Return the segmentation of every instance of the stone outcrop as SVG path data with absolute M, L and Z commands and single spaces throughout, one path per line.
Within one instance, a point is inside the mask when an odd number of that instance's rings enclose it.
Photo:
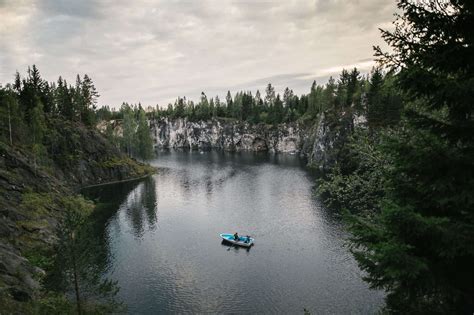
M 309 165 L 320 170 L 326 170 L 331 168 L 340 158 L 340 153 L 347 144 L 348 140 L 356 128 L 366 128 L 367 120 L 365 116 L 361 115 L 356 115 L 349 113 L 343 113 L 338 119 L 338 120 L 331 123 L 324 114 L 320 115 L 316 122 L 311 129 L 308 130 L 308 139 L 305 143 L 304 154 L 307 156 Z
M 329 127 L 326 120 L 324 115 L 321 115 L 316 123 L 313 127 L 311 131 L 312 138 L 308 144 L 310 147 L 306 154 L 308 158 L 309 165 L 313 166 L 319 169 L 325 169 L 330 162 L 330 152 L 334 144 L 334 140 L 329 131 Z
M 275 126 L 260 124 L 254 125 L 244 122 L 240 122 L 220 120 L 216 120 L 192 122 L 185 119 L 176 119 L 172 120 L 166 118 L 161 120 L 151 121 L 150 125 L 156 149 L 220 149 L 228 151 L 266 151 L 276 153 L 296 153 L 301 152 L 305 138 L 305 130 L 296 123 L 282 124 Z

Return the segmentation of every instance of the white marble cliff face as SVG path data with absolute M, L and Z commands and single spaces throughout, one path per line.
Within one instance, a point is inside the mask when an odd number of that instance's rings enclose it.
M 323 170 L 328 167 L 334 162 L 334 154 L 336 142 L 340 140 L 340 134 L 331 128 L 324 115 L 321 115 L 313 124 L 305 126 L 297 123 L 280 124 L 276 126 L 261 124 L 255 125 L 243 122 L 220 120 L 198 121 L 190 121 L 184 118 L 176 119 L 163 118 L 149 121 L 151 131 L 155 149 L 189 149 L 193 150 L 212 149 L 217 149 L 229 151 L 265 151 L 275 153 L 297 153 L 308 158 L 308 164 Z M 366 116 L 352 116 L 351 125 L 355 128 L 366 128 Z M 122 133 L 121 121 L 111 121 L 114 134 L 120 137 Z M 107 126 L 107 124 L 97 126 L 103 133 Z
M 214 148 L 232 151 L 261 151 L 293 153 L 300 152 L 303 145 L 304 131 L 298 124 L 281 124 L 277 126 L 262 125 L 251 125 L 247 123 L 237 122 L 225 122 L 216 120 L 192 122 L 185 119 L 162 119 L 160 120 L 152 121 L 150 125 L 156 148 L 172 148 L 205 149 Z

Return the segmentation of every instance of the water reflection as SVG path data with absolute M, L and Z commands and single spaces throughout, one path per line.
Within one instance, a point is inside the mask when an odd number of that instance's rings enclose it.
M 221 241 L 221 245 L 227 249 L 229 251 L 233 249 L 233 250 L 240 251 L 247 251 L 245 252 L 249 253 L 253 246 L 244 248 L 239 246 L 235 246 L 232 244 L 223 240 Z
M 160 169 L 156 175 L 137 183 L 115 185 L 108 191 L 96 191 L 98 200 L 110 206 L 100 231 L 103 235 L 106 260 L 112 267 L 107 275 L 119 281 L 121 298 L 127 303 L 130 313 L 151 314 L 158 313 L 270 313 L 286 313 L 301 312 L 304 306 L 315 313 L 375 312 L 382 302 L 383 294 L 369 290 L 361 278 L 361 273 L 344 244 L 345 232 L 338 218 L 333 216 L 320 206 L 312 191 L 314 180 L 301 165 L 305 164 L 297 156 L 214 152 L 210 151 L 203 154 L 192 152 L 164 152 L 152 163 Z M 255 237 L 257 246 L 249 250 L 221 243 L 219 232 L 237 232 Z
M 134 183 L 134 187 L 127 186 L 133 188 L 124 196 L 126 196 L 118 207 L 121 211 L 121 214 L 125 216 L 126 220 L 129 224 L 134 236 L 139 239 L 143 236 L 146 231 L 152 231 L 156 229 L 158 212 L 157 211 L 157 205 L 156 182 L 151 176 L 137 183 Z M 116 204 L 110 204 L 111 207 L 115 207 L 114 211 L 118 210 Z M 114 194 L 113 189 L 110 194 Z M 114 227 L 120 229 L 120 226 Z

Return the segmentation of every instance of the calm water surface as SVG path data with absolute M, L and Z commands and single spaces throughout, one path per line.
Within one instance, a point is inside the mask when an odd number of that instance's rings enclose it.
M 304 168 L 298 157 L 290 155 L 233 154 L 218 152 L 170 152 L 161 154 L 151 163 L 160 168 L 159 173 L 141 182 L 105 186 L 88 190 L 89 195 L 107 204 L 98 232 L 104 240 L 104 251 L 109 268 L 108 277 L 117 280 L 121 288 L 119 298 L 128 305 L 128 313 L 139 314 L 176 313 L 302 313 L 304 307 L 314 314 L 375 313 L 383 303 L 383 292 L 370 290 L 361 279 L 362 274 L 343 242 L 347 236 L 339 220 L 321 206 L 312 193 L 314 180 Z M 219 233 L 236 231 L 253 236 L 257 241 L 252 249 L 234 248 L 221 243 Z

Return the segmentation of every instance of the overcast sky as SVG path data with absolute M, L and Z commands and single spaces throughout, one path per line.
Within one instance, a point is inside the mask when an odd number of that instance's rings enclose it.
M 73 84 L 77 73 L 91 76 L 100 94 L 99 105 L 118 106 L 124 101 L 146 105 L 165 105 L 180 95 L 197 100 L 202 90 L 210 97 L 217 94 L 223 99 L 228 89 L 234 94 L 238 90 L 262 91 L 270 81 L 280 93 L 287 85 L 298 94 L 307 93 L 313 80 L 324 84 L 329 75 L 338 75 L 342 68 L 358 67 L 362 72 L 367 72 L 373 65 L 373 45 L 383 45 L 378 28 L 389 28 L 396 8 L 394 0 L 328 0 L 234 1 L 216 0 L 212 1 L 90 0 L 0 0 L 0 83 L 12 82 L 16 69 L 23 75 L 28 65 L 36 64 L 47 81 L 56 81 L 60 74 Z

